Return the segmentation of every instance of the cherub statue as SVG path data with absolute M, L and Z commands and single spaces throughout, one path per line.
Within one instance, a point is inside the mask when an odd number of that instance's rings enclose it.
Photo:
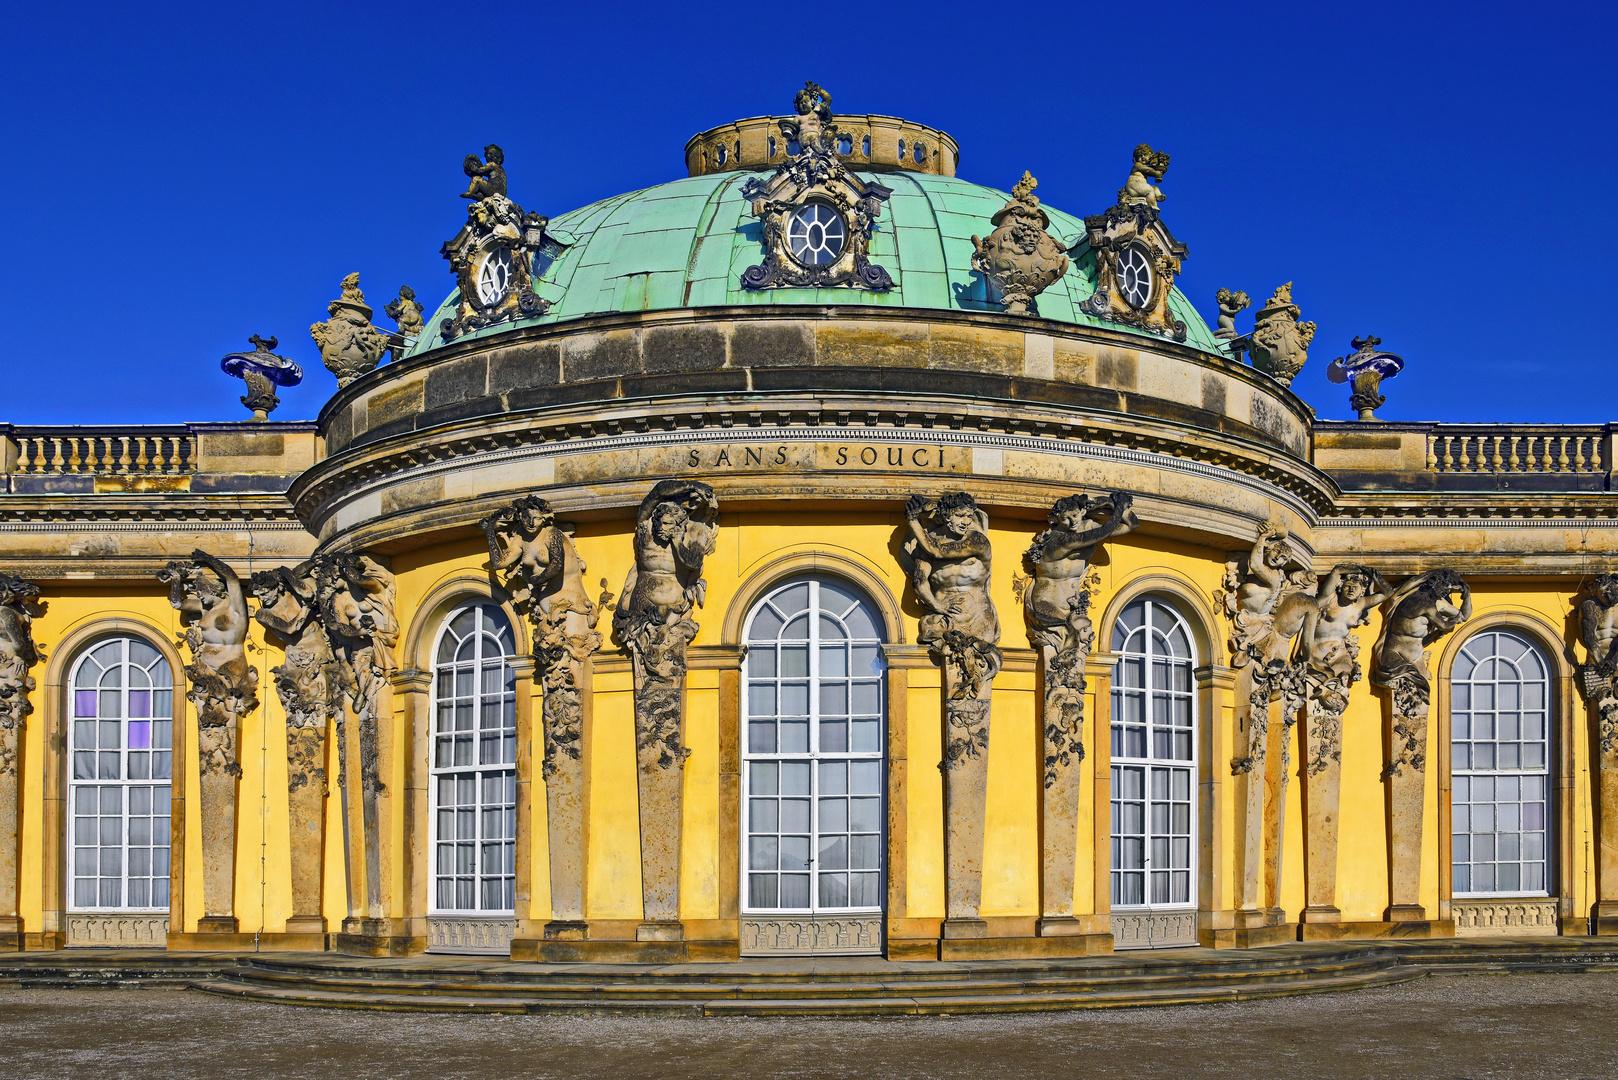
M 1083 585 L 1094 553 L 1103 540 L 1128 533 L 1140 523 L 1132 508 L 1133 495 L 1125 492 L 1115 492 L 1097 500 L 1081 493 L 1058 499 L 1047 516 L 1048 527 L 1037 535 L 1024 556 L 1033 569 L 1033 579 L 1025 593 L 1025 609 L 1032 637 L 1064 658 L 1088 646 L 1086 639 L 1094 639 L 1088 612 L 1089 600 Z
M 189 696 L 195 705 L 202 730 L 204 770 L 240 775 L 235 758 L 234 734 L 226 726 L 257 707 L 256 688 L 259 673 L 246 657 L 248 614 L 242 583 L 230 566 L 198 549 L 188 561 L 173 561 L 157 577 L 170 586 L 170 601 L 186 625 L 185 637 L 194 661 L 185 668 L 192 687 Z
M 1618 751 L 1618 668 L 1618 574 L 1609 573 L 1598 576 L 1590 587 L 1588 596 L 1579 606 L 1581 640 L 1587 652 L 1587 663 L 1578 669 L 1580 688 L 1599 716 L 1601 748 L 1604 755 Z
M 809 81 L 794 97 L 794 108 L 796 119 L 784 119 L 779 123 L 783 134 L 787 139 L 798 141 L 800 152 L 830 144 L 835 136 L 836 128 L 832 121 L 830 106 L 831 96 L 815 82 Z
M 473 153 L 464 159 L 463 170 L 470 179 L 468 189 L 462 193 L 461 198 L 479 201 L 494 195 L 507 196 L 507 179 L 503 164 L 503 150 L 497 145 L 491 144 L 485 147 L 486 164 Z
M 1120 205 L 1144 205 L 1154 210 L 1166 197 L 1160 189 L 1152 184 L 1151 180 L 1162 181 L 1170 160 L 1168 153 L 1154 152 L 1148 144 L 1142 143 L 1135 148 L 1133 155 L 1133 165 L 1124 187 L 1118 192 L 1118 200 Z
M 399 334 L 407 338 L 418 339 L 424 331 L 423 306 L 416 298 L 416 293 L 408 286 L 401 286 L 397 299 L 384 305 L 384 312 L 396 322 Z
M 1250 306 L 1250 299 L 1244 291 L 1233 292 L 1226 288 L 1220 288 L 1216 294 L 1216 302 L 1220 313 L 1217 320 L 1216 337 L 1228 340 L 1238 337 L 1234 323 L 1235 316 Z

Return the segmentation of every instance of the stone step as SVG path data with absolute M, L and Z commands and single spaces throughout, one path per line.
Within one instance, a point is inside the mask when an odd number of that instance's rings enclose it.
M 310 969 L 287 971 L 255 964 L 222 974 L 222 978 L 251 985 L 301 987 L 337 993 L 383 993 L 391 995 L 444 995 L 484 998 L 544 996 L 557 999 L 610 1000 L 641 997 L 684 1000 L 792 997 L 806 999 L 856 996 L 887 997 L 902 996 L 935 997 L 966 993 L 977 995 L 1091 993 L 1107 990 L 1144 992 L 1166 987 L 1236 984 L 1258 980 L 1281 983 L 1364 974 L 1393 966 L 1397 962 L 1389 957 L 1369 956 L 1323 964 L 1274 966 L 1260 973 L 1207 964 L 1204 968 L 1153 973 L 1080 971 L 1031 973 L 1029 978 L 1011 979 L 973 972 L 922 981 L 851 980 L 803 982 L 771 981 L 738 982 L 733 979 L 711 978 L 698 984 L 661 978 L 657 975 L 551 984 L 506 978 L 504 972 L 468 977 L 369 978 L 365 973 Z
M 979 992 L 940 996 L 861 996 L 854 994 L 832 997 L 771 996 L 670 998 L 661 996 L 625 997 L 608 1000 L 567 997 L 475 997 L 452 994 L 395 994 L 371 986 L 366 992 L 264 985 L 229 979 L 200 979 L 190 984 L 197 990 L 236 998 L 315 1006 L 425 1012 L 532 1013 L 553 1012 L 727 1016 L 947 1015 L 953 1013 L 1022 1012 L 1237 1001 L 1307 993 L 1330 992 L 1394 984 L 1425 977 L 1421 968 L 1385 968 L 1364 972 L 1319 978 L 1303 983 L 1255 979 L 1244 985 L 1207 987 L 1186 986 L 1153 990 L 1113 989 L 1102 992 L 1069 992 L 1045 994 Z

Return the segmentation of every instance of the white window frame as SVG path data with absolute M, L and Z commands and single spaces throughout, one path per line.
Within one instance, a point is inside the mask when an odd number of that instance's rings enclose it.
M 489 600 L 475 600 L 458 605 L 444 619 L 435 638 L 432 654 L 431 729 L 427 751 L 429 758 L 429 914 L 464 917 L 477 916 L 498 917 L 514 915 L 514 906 L 482 907 L 485 884 L 498 876 L 515 896 L 514 860 L 516 837 L 515 804 L 516 769 L 515 758 L 515 681 L 511 665 L 516 645 L 515 631 L 501 606 Z M 482 688 L 482 674 L 492 658 L 483 651 L 485 633 L 481 615 L 477 618 L 471 635 L 476 642 L 473 661 L 440 661 L 440 651 L 455 621 L 468 611 L 488 611 L 497 616 L 511 647 L 502 653 L 501 710 L 509 720 L 501 729 L 502 762 L 480 764 L 481 721 L 486 695 Z M 444 778 L 472 776 L 473 782 L 472 820 L 473 824 L 473 907 L 444 906 L 439 903 L 439 885 L 445 876 L 440 869 L 440 783 Z M 464 765 L 440 765 L 440 738 L 451 731 L 442 727 L 442 686 L 444 674 L 471 663 L 473 672 L 472 763 Z M 482 834 L 487 814 L 495 809 L 485 804 L 483 779 L 489 772 L 508 775 L 513 799 L 497 808 L 511 824 L 499 841 L 504 856 L 502 873 L 495 875 L 484 871 L 484 850 L 490 840 Z M 469 876 L 453 869 L 448 876 L 453 881 Z M 452 813 L 464 813 L 466 805 L 458 800 Z M 451 693 L 452 700 L 465 697 Z M 460 843 L 458 838 L 443 842 Z
M 168 914 L 173 901 L 171 879 L 173 863 L 172 792 L 175 755 L 174 678 L 168 659 L 152 642 L 134 634 L 116 634 L 94 640 L 80 651 L 70 670 L 66 702 L 64 766 L 67 794 L 64 816 L 65 884 L 66 911 L 74 913 Z M 99 699 L 96 718 L 78 717 L 76 705 L 80 674 L 90 656 L 113 641 L 122 644 L 119 661 L 125 674 L 120 676 L 119 780 L 75 779 L 75 754 L 79 749 L 75 720 L 100 721 Z M 76 837 L 79 791 L 89 788 L 102 789 L 120 787 L 121 852 L 119 905 L 95 904 L 77 904 L 76 862 L 78 846 Z M 157 905 L 129 906 L 129 853 L 130 789 L 152 788 L 153 805 L 149 817 L 155 827 L 160 820 L 170 830 L 168 843 L 142 845 L 154 852 L 161 847 L 168 855 L 167 870 L 145 876 L 154 883 L 160 880 L 170 889 L 169 902 Z M 129 779 L 129 725 L 131 720 L 167 721 L 170 725 L 168 778 Z M 169 678 L 164 686 L 153 677 L 149 689 L 154 694 L 150 717 L 130 717 L 128 669 L 136 666 L 129 656 L 130 642 L 138 642 L 155 650 L 158 660 L 142 670 L 152 673 L 165 669 Z M 157 716 L 157 692 L 168 692 L 170 704 L 167 716 Z M 99 685 L 89 692 L 103 693 Z M 104 818 L 98 809 L 97 823 Z
M 1183 911 L 1198 909 L 1199 835 L 1199 754 L 1200 730 L 1195 672 L 1198 660 L 1196 638 L 1187 619 L 1173 602 L 1152 594 L 1134 598 L 1120 612 L 1111 629 L 1114 651 L 1119 654 L 1112 683 L 1111 777 L 1109 843 L 1109 896 L 1121 896 L 1122 873 L 1139 871 L 1143 876 L 1143 903 L 1135 904 L 1113 899 L 1110 907 L 1121 912 Z M 1122 769 L 1141 769 L 1143 830 L 1143 845 L 1143 865 L 1139 868 L 1118 866 L 1123 835 L 1118 831 L 1123 810 L 1119 781 Z M 1188 700 L 1190 724 L 1190 758 L 1164 758 L 1154 754 L 1153 698 L 1162 696 L 1170 700 Z M 1125 658 L 1144 657 L 1145 685 L 1146 757 L 1124 754 L 1123 698 L 1134 688 L 1121 686 Z M 1169 658 L 1172 664 L 1185 670 L 1185 691 L 1154 685 L 1153 675 L 1163 654 L 1156 652 L 1157 640 L 1151 624 L 1154 611 L 1167 611 L 1186 641 L 1188 658 Z M 1152 874 L 1161 870 L 1153 865 L 1153 840 L 1161 835 L 1169 846 L 1171 895 L 1174 872 L 1187 874 L 1186 901 L 1152 901 Z M 1121 647 L 1133 635 L 1122 627 L 1127 613 L 1140 606 L 1147 648 L 1144 653 L 1125 653 Z M 1178 834 L 1173 829 L 1174 804 L 1187 804 L 1186 867 L 1174 867 L 1173 844 Z M 1169 773 L 1169 798 L 1165 801 L 1152 798 L 1151 783 L 1154 769 Z M 1165 803 L 1170 831 L 1159 834 L 1152 827 L 1153 801 Z M 1186 776 L 1186 798 L 1182 800 L 1173 797 L 1173 772 L 1182 770 Z
M 884 643 L 882 614 L 866 590 L 846 579 L 830 575 L 800 575 L 776 583 L 753 604 L 744 623 L 743 641 L 750 643 L 743 667 L 740 744 L 743 780 L 738 834 L 740 842 L 739 883 L 741 912 L 746 915 L 805 917 L 820 915 L 879 914 L 885 910 L 887 878 L 887 663 L 880 647 Z M 776 597 L 805 582 L 810 586 L 809 613 L 809 744 L 806 753 L 784 753 L 752 751 L 750 722 L 753 718 L 751 689 L 756 651 L 752 633 L 756 619 Z M 753 764 L 770 762 L 805 762 L 809 764 L 809 903 L 807 907 L 754 907 L 750 893 L 750 855 Z M 877 688 L 877 749 L 873 751 L 823 751 L 820 746 L 821 696 L 821 614 L 837 615 L 821 607 L 820 590 L 823 582 L 852 594 L 875 626 L 877 636 L 844 638 L 851 653 L 854 647 L 876 647 L 877 673 L 872 678 Z M 877 904 L 839 907 L 821 904 L 819 884 L 821 871 L 819 863 L 821 799 L 837 797 L 821 793 L 821 764 L 840 761 L 877 763 Z M 780 683 L 805 677 L 782 676 L 778 667 L 773 677 L 779 694 Z M 796 613 L 783 620 L 782 631 L 796 617 Z M 854 835 L 851 831 L 831 835 Z
M 1451 840 L 1450 865 L 1452 886 L 1457 862 L 1456 838 L 1463 835 L 1467 838 L 1468 889 L 1451 889 L 1453 899 L 1484 899 L 1551 896 L 1555 810 L 1552 765 L 1554 718 L 1551 667 L 1547 654 L 1531 634 L 1504 625 L 1475 633 L 1464 642 L 1451 665 L 1448 701 L 1450 718 L 1451 772 Z M 1525 804 L 1542 803 L 1541 858 L 1543 889 L 1520 887 L 1479 891 L 1470 887 L 1476 870 L 1475 847 L 1479 835 L 1493 836 L 1496 856 L 1502 830 L 1479 834 L 1473 827 L 1478 805 L 1471 799 L 1477 779 L 1490 779 L 1496 787 L 1501 779 L 1516 779 L 1519 793 L 1514 800 L 1488 799 L 1491 825 L 1497 825 L 1499 807 L 1512 804 L 1519 827 L 1503 831 L 1518 838 L 1519 845 L 1532 830 L 1520 827 Z M 1483 743 L 1494 743 L 1496 756 L 1500 747 L 1499 728 L 1501 713 L 1523 715 L 1538 712 L 1543 724 L 1543 764 L 1535 769 L 1519 768 L 1500 769 L 1497 756 L 1494 768 L 1478 769 L 1468 755 L 1468 768 L 1458 768 L 1454 750 L 1459 719 L 1464 717 L 1469 751 L 1477 746 L 1473 739 L 1480 711 L 1490 717 L 1494 738 Z M 1522 656 L 1534 656 L 1540 667 L 1540 677 L 1506 680 L 1455 679 L 1454 673 L 1463 656 L 1474 665 L 1471 674 L 1486 660 L 1495 659 L 1497 673 L 1501 664 L 1521 670 Z M 1500 655 L 1499 638 L 1511 638 L 1528 650 L 1514 662 Z M 1542 797 L 1536 800 L 1521 797 L 1521 781 L 1532 778 L 1540 780 Z M 1500 687 L 1517 686 L 1517 707 L 1500 708 Z M 1537 710 L 1526 707 L 1522 699 L 1528 687 L 1537 687 L 1541 704 Z M 1490 686 L 1492 709 L 1476 709 L 1478 688 Z M 1485 863 L 1516 862 L 1521 869 L 1534 862 L 1519 855 L 1515 860 L 1487 859 Z M 1462 809 L 1467 818 L 1464 834 L 1456 826 Z M 1468 792 L 1466 803 L 1457 804 L 1457 796 L 1463 785 Z M 1504 743 L 1522 745 L 1531 742 L 1520 736 Z M 1485 656 L 1473 650 L 1487 642 L 1490 650 Z M 1456 707 L 1464 696 L 1465 708 Z

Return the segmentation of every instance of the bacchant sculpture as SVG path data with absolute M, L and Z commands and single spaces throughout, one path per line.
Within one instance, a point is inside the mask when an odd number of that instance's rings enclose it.
M 172 561 L 157 577 L 170 587 L 170 605 L 180 611 L 193 661 L 184 668 L 190 687 L 188 695 L 197 711 L 202 772 L 240 776 L 236 744 L 237 720 L 257 707 L 258 672 L 246 657 L 248 614 L 242 583 L 230 566 L 198 549 L 189 560 Z
M 29 697 L 36 684 L 30 670 L 40 659 L 32 634 L 32 619 L 37 609 L 38 585 L 0 572 L 0 773 L 13 774 L 16 770 L 16 754 L 27 719 L 34 709 Z
M 1590 584 L 1587 597 L 1579 604 L 1580 639 L 1587 652 L 1587 661 L 1578 671 L 1581 690 L 1598 716 L 1600 745 L 1603 756 L 1618 753 L 1618 610 L 1618 574 L 1607 573 L 1599 576 Z
M 1424 654 L 1427 647 L 1471 616 L 1472 600 L 1469 588 L 1453 570 L 1439 569 L 1415 576 L 1399 587 L 1388 600 L 1389 613 L 1374 649 L 1370 683 L 1391 690 L 1395 747 L 1386 771 L 1396 776 L 1406 765 L 1419 774 L 1425 769 L 1426 725 L 1430 696 L 1431 675 Z M 1458 606 L 1450 600 L 1457 594 L 1462 598 Z

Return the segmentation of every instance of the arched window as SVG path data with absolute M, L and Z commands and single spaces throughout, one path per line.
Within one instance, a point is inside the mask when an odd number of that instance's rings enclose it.
M 1111 903 L 1116 908 L 1194 908 L 1196 789 L 1195 699 L 1192 674 L 1196 659 L 1188 626 L 1181 614 L 1160 599 L 1144 596 L 1125 607 L 1113 629 L 1112 648 L 1120 656 L 1113 677 L 1111 743 Z
M 69 909 L 77 911 L 167 911 L 170 903 L 170 787 L 172 772 L 173 682 L 169 664 L 152 645 L 138 638 L 116 637 L 94 645 L 76 662 L 71 679 L 73 689 L 68 738 L 69 784 Z
M 797 913 L 880 911 L 882 905 L 884 752 L 885 737 L 883 635 L 874 604 L 847 582 L 826 576 L 792 580 L 771 590 L 750 612 L 745 633 L 744 865 L 743 905 L 746 912 Z
M 1549 874 L 1549 668 L 1539 649 L 1524 635 L 1509 630 L 1474 634 L 1458 652 L 1451 674 L 1450 716 L 1452 749 L 1452 890 L 1455 897 L 1547 895 Z
M 449 914 L 508 914 L 514 910 L 515 854 L 515 676 L 509 661 L 514 649 L 513 631 L 501 607 L 483 602 L 463 607 L 449 617 L 439 639 L 434 662 L 434 734 L 431 769 L 432 818 L 431 839 L 434 863 L 433 912 Z

